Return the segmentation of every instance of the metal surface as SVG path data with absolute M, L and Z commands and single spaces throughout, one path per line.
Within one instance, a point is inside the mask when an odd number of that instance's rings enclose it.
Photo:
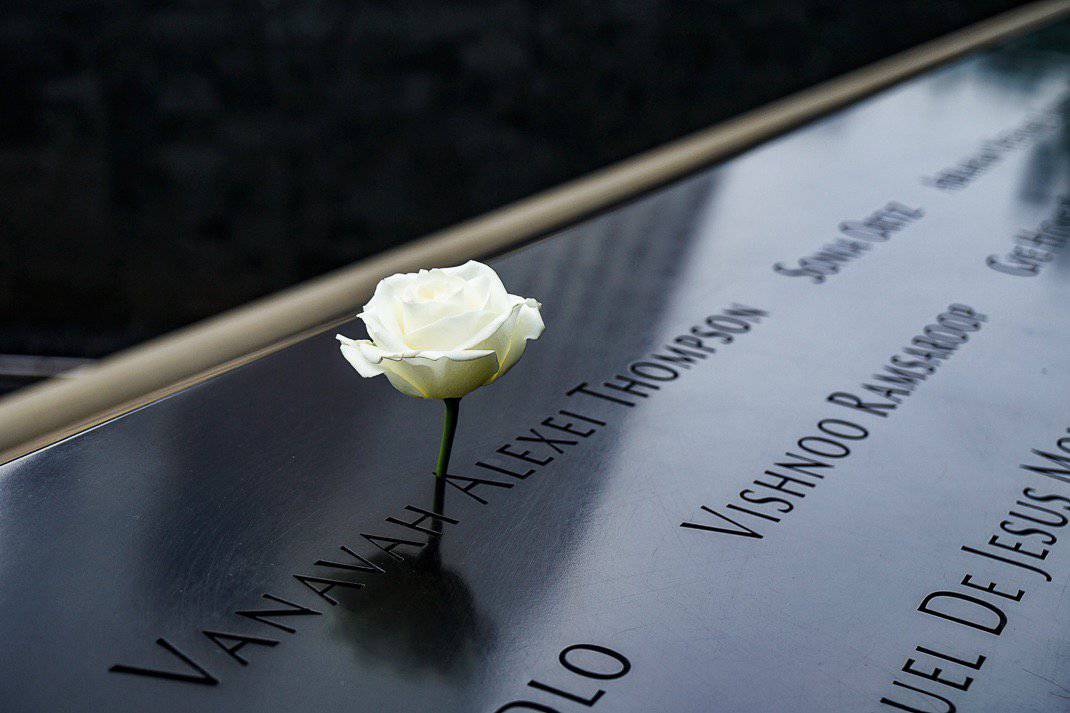
M 331 334 L 319 335 L 0 468 L 0 696 L 4 710 L 755 711 L 893 710 L 880 699 L 941 711 L 940 701 L 893 682 L 935 692 L 966 710 L 1066 711 L 1070 687 L 1070 552 L 1061 520 L 1070 482 L 1020 465 L 1055 467 L 1068 429 L 1070 249 L 1053 249 L 1070 224 L 1061 200 L 1070 192 L 1066 22 L 1062 24 L 896 87 L 703 173 L 493 261 L 511 291 L 541 299 L 548 330 L 504 380 L 464 399 L 452 473 L 497 482 L 448 491 L 441 548 L 401 545 L 386 554 L 362 534 L 424 542 L 405 522 L 430 506 L 440 404 L 404 398 L 382 381 L 361 381 L 341 358 Z M 872 378 L 904 347 L 934 354 L 938 315 L 968 338 L 909 387 Z M 782 504 L 744 499 L 769 470 L 799 478 Z M 1007 274 L 1008 254 L 1044 223 L 1047 249 L 1016 265 L 1033 276 Z M 846 248 L 822 282 L 786 270 L 828 271 L 822 246 L 851 235 L 870 247 Z M 1050 536 L 1007 534 L 1010 510 L 1048 519 Z M 776 465 L 806 448 L 828 452 L 814 477 Z M 334 586 L 321 597 L 293 575 L 366 586 Z M 669 343 L 689 351 L 691 363 L 651 358 Z M 619 374 L 646 380 L 629 393 L 604 386 Z M 838 391 L 897 408 L 856 409 Z M 254 618 L 237 612 L 288 608 L 301 613 Z M 966 690 L 904 671 L 904 667 L 954 680 Z M 988 544 L 993 535 L 1020 546 L 1017 552 Z M 866 383 L 900 389 L 880 396 Z

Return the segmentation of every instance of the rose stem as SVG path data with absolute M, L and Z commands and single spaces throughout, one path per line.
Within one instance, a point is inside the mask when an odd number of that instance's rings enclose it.
M 436 477 L 433 511 L 439 514 L 443 514 L 446 481 L 444 477 L 447 472 L 456 429 L 459 412 L 460 398 L 445 398 L 444 401 L 446 409 L 443 425 L 443 430 L 438 457 L 434 473 Z M 437 536 L 441 531 L 441 522 L 436 519 L 432 524 Z

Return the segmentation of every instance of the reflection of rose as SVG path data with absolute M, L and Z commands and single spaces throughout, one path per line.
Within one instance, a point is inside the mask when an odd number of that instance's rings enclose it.
M 420 557 L 401 563 L 388 556 L 373 557 L 372 561 L 387 572 L 379 579 L 368 580 L 366 589 L 340 591 L 336 634 L 349 642 L 362 660 L 385 664 L 403 673 L 412 674 L 430 670 L 444 676 L 463 680 L 469 676 L 477 662 L 487 656 L 494 639 L 494 627 L 479 614 L 471 592 L 460 575 L 442 566 L 434 543 Z
M 459 398 L 471 391 L 493 381 L 508 371 L 523 356 L 527 340 L 538 338 L 544 327 L 537 301 L 508 294 L 493 268 L 471 260 L 461 266 L 394 275 L 381 281 L 360 316 L 372 340 L 353 340 L 338 334 L 343 355 L 363 377 L 385 374 L 395 388 L 410 396 L 436 399 Z

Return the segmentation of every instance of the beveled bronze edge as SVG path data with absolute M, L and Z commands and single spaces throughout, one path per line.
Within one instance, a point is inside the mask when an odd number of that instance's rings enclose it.
M 1043 26 L 1070 12 L 1070 0 L 1041 0 L 976 24 L 736 117 L 727 121 L 489 213 L 113 355 L 70 379 L 55 379 L 18 391 L 0 400 L 0 465 L 28 454 L 333 327 L 350 318 L 368 298 L 379 280 L 390 274 L 477 258 L 503 251 L 692 172 L 926 70 L 1003 39 Z

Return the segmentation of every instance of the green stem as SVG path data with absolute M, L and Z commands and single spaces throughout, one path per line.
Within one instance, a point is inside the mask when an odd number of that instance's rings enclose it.
M 458 420 L 460 398 L 444 398 L 446 410 L 443 426 L 443 430 L 438 457 L 434 473 L 439 479 L 447 473 L 449 462 Z
M 439 452 L 434 473 L 436 477 L 433 508 L 433 512 L 444 514 L 445 479 L 444 477 L 447 473 L 458 420 L 460 398 L 448 398 L 444 400 L 446 409 Z M 437 536 L 441 534 L 441 522 L 435 519 L 431 525 Z

